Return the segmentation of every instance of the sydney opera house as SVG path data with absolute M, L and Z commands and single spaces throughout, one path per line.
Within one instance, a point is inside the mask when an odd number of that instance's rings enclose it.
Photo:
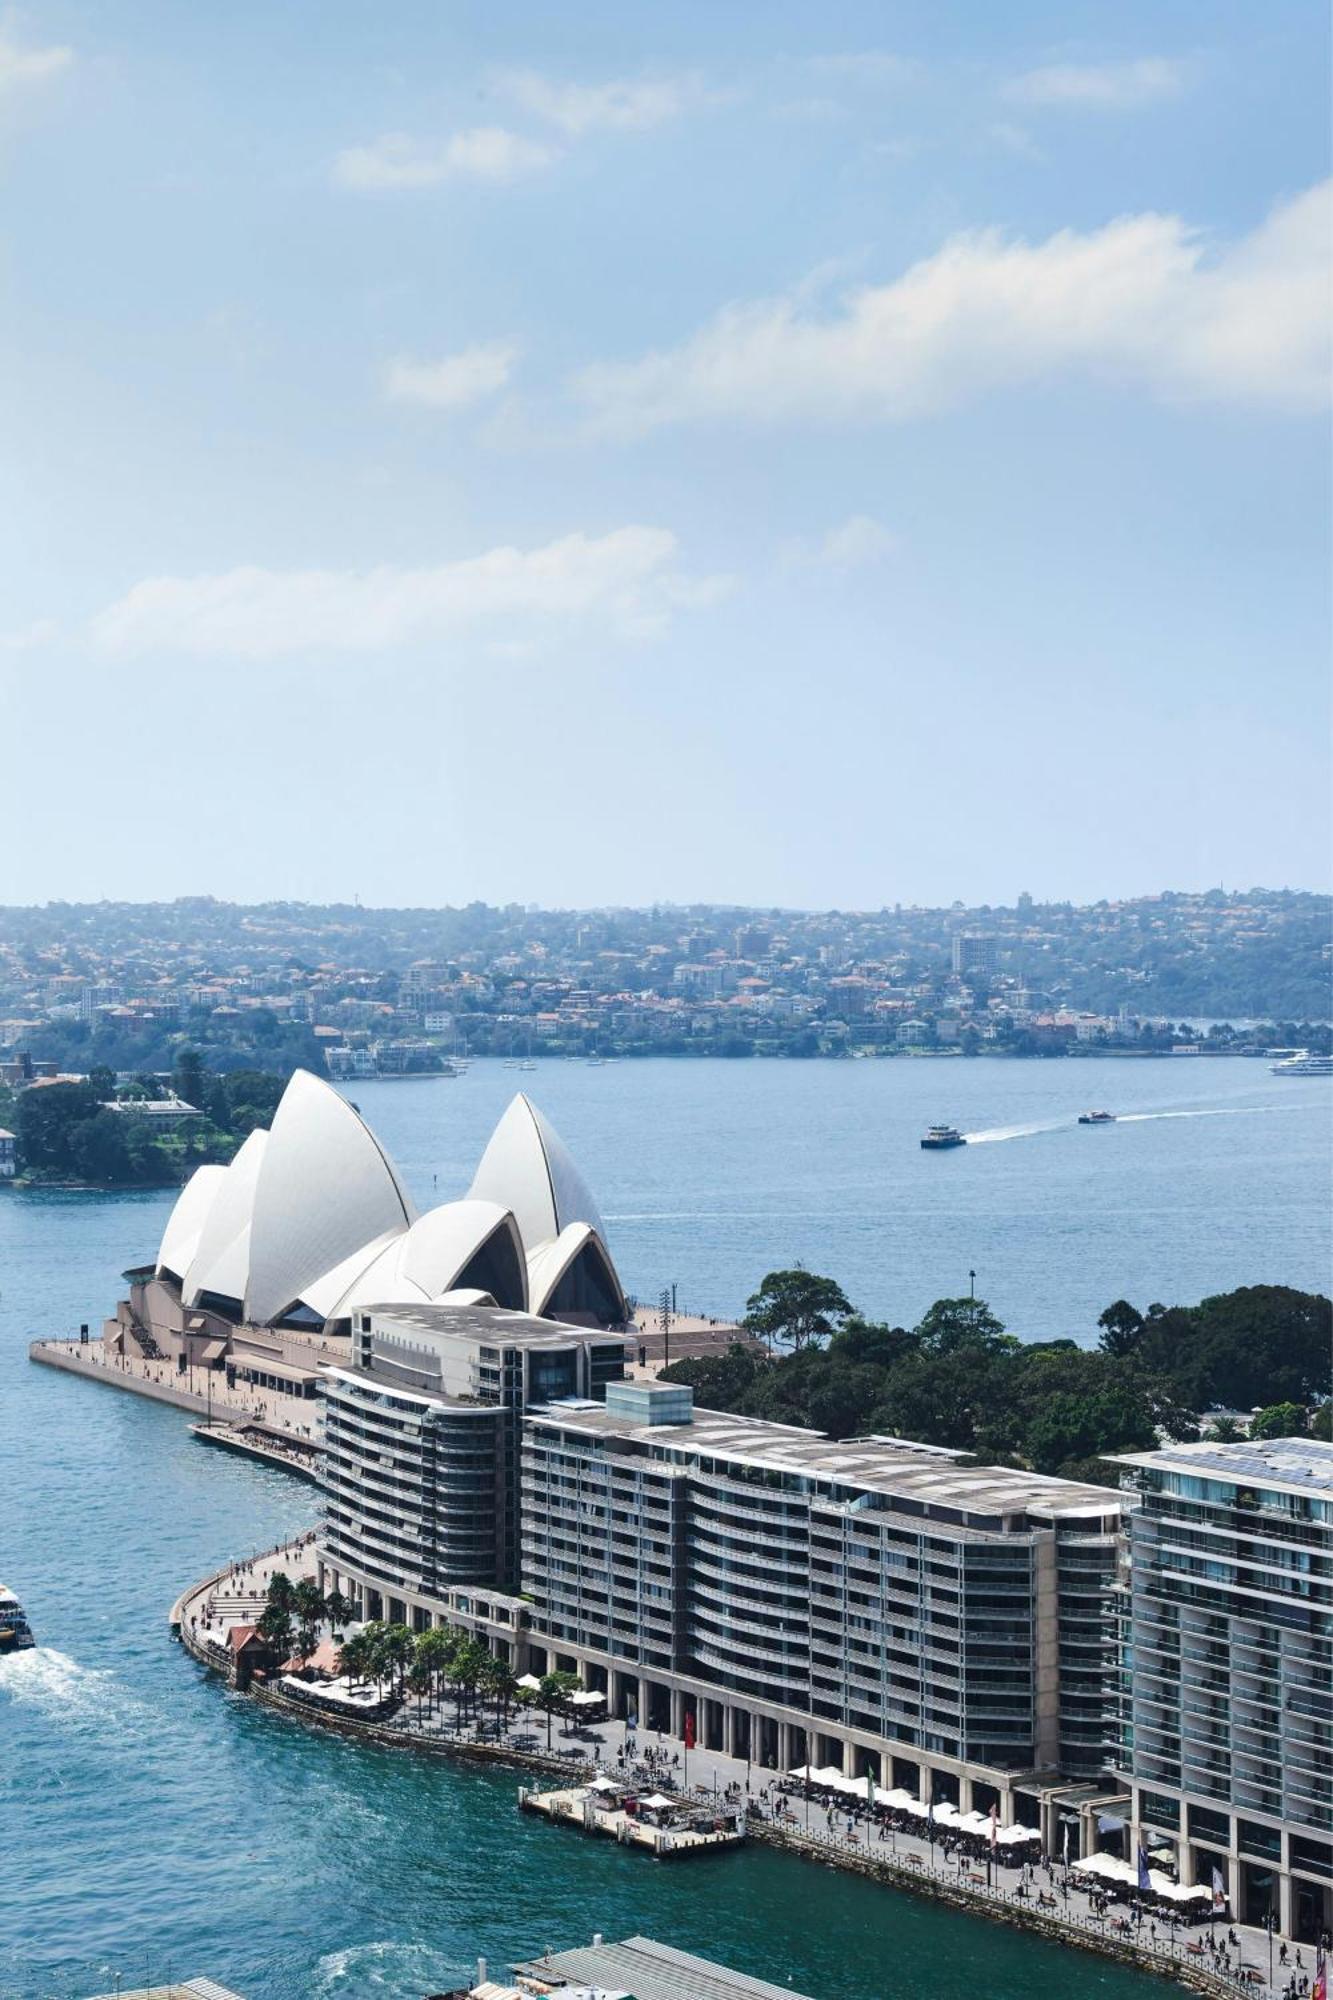
M 488 1142 L 466 1197 L 418 1212 L 395 1166 L 354 1107 L 327 1083 L 299 1070 L 292 1076 L 268 1130 L 252 1131 L 228 1166 L 201 1166 L 184 1187 L 167 1221 L 155 1263 L 126 1273 L 132 1289 L 105 1330 L 108 1344 L 163 1357 L 181 1369 L 222 1366 L 253 1385 L 312 1396 L 319 1381 L 315 1357 L 350 1334 L 353 1314 L 370 1307 L 491 1306 L 594 1329 L 624 1326 L 630 1314 L 594 1200 L 558 1136 L 526 1096 L 515 1096 Z

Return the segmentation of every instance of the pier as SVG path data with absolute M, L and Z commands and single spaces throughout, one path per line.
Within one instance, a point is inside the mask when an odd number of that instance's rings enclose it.
M 107 1386 L 163 1403 L 204 1419 L 207 1426 L 219 1421 L 243 1433 L 260 1426 L 269 1450 L 255 1451 L 251 1442 L 232 1446 L 299 1472 L 316 1451 L 316 1410 L 310 1399 L 240 1381 L 228 1385 L 224 1371 L 198 1367 L 180 1370 L 163 1357 L 113 1351 L 102 1338 L 79 1339 L 45 1338 L 29 1343 L 29 1360 Z M 274 1449 L 289 1446 L 294 1456 Z
M 692 1856 L 742 1844 L 747 1834 L 744 1808 L 629 1786 L 600 1772 L 590 1783 L 542 1792 L 519 1787 L 519 1808 L 544 1815 L 553 1822 L 576 1826 L 586 1833 L 614 1839 L 622 1846 L 644 1850 L 659 1859 Z

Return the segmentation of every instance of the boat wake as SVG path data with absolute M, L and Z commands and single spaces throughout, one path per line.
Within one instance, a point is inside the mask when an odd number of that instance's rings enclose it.
M 55 1648 L 37 1646 L 0 1659 L 0 1694 L 20 1705 L 28 1706 L 55 1720 L 79 1725 L 92 1720 L 104 1727 L 112 1714 L 124 1721 L 136 1702 L 111 1671 L 86 1667 Z
M 1304 1108 L 1295 1104 L 1282 1104 L 1159 1110 L 1116 1114 L 1116 1122 L 1122 1124 L 1164 1120 L 1193 1119 L 1209 1117 L 1280 1114 Z
M 967 1132 L 963 1135 L 968 1145 L 998 1143 L 1013 1139 L 1028 1137 L 1063 1129 L 1073 1122 L 1068 1118 L 1062 1118 L 1018 1124 Z
M 326 1954 L 315 1965 L 311 1993 L 319 2000 L 339 2000 L 339 1996 L 351 1996 L 379 1990 L 388 1995 L 416 1995 L 458 1979 L 461 1968 L 425 1944 L 386 1940 L 351 1946 Z

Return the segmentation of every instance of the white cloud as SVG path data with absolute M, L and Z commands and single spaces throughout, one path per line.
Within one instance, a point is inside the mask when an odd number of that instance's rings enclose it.
M 137 584 L 92 620 L 92 639 L 103 651 L 119 655 L 150 651 L 256 661 L 302 652 L 375 652 L 448 638 L 475 628 L 515 622 L 540 636 L 578 621 L 594 621 L 597 631 L 635 639 L 660 634 L 677 610 L 703 607 L 724 594 L 727 579 L 687 576 L 676 567 L 677 543 L 670 531 L 629 525 L 596 538 L 576 533 L 531 550 L 500 546 L 478 556 L 418 569 L 280 571 L 251 565 L 215 575 L 149 578 Z
M 1124 110 L 1178 97 L 1186 87 L 1187 67 L 1181 62 L 1164 58 L 1141 58 L 1093 65 L 1052 64 L 1034 69 L 1006 83 L 1004 94 L 1015 101 L 1032 105 Z
M 572 139 L 595 130 L 644 131 L 715 100 L 701 77 L 692 74 L 652 79 L 620 79 L 594 85 L 558 82 L 532 70 L 503 72 L 498 80 L 500 88 L 523 109 L 554 126 Z
M 416 404 L 439 410 L 461 409 L 501 390 L 509 381 L 518 350 L 511 344 L 495 343 L 476 345 L 431 363 L 400 357 L 389 364 L 385 374 L 385 392 L 390 400 Z
M 68 67 L 73 59 L 73 49 L 63 45 L 53 45 L 41 48 L 22 48 L 15 43 L 4 30 L 0 30 L 0 94 L 45 80 Z
M 898 84 L 914 79 L 920 74 L 921 66 L 916 60 L 883 50 L 863 50 L 813 57 L 808 66 L 816 73 L 873 85 Z
M 503 184 L 548 166 L 556 156 L 548 148 L 502 127 L 482 127 L 454 134 L 442 140 L 421 141 L 403 133 L 387 134 L 371 142 L 344 150 L 335 160 L 334 179 L 338 185 L 359 192 L 377 192 L 433 188 L 451 180 L 470 179 Z
M 803 422 L 908 421 L 958 404 L 981 393 L 1077 372 L 1143 389 L 1164 399 L 1216 401 L 1294 411 L 1323 407 L 1329 389 L 1329 182 L 1277 207 L 1251 234 L 1218 246 L 1174 216 L 1151 213 L 1121 218 L 1091 232 L 1062 231 L 1035 245 L 994 231 L 962 234 L 888 284 L 858 288 L 822 313 L 799 294 L 732 305 L 677 348 L 584 369 L 572 385 L 595 429 L 630 436 L 684 421 Z
M 829 530 L 812 545 L 806 546 L 802 552 L 806 563 L 841 572 L 878 565 L 897 552 L 899 545 L 897 536 L 880 522 L 868 515 L 856 514 Z
M 23 627 L 0 633 L 0 653 L 12 654 L 28 652 L 46 645 L 56 636 L 58 628 L 56 622 L 49 618 L 40 618 Z

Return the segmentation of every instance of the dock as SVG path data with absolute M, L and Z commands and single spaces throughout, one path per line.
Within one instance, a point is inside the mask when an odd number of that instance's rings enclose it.
M 588 1834 L 614 1839 L 618 1844 L 650 1853 L 659 1859 L 687 1857 L 741 1845 L 747 1837 L 744 1808 L 720 1805 L 715 1808 L 659 1791 L 643 1792 L 600 1774 L 588 1784 L 545 1791 L 519 1787 L 520 1808 L 575 1827 Z
M 313 1442 L 298 1438 L 261 1422 L 228 1423 L 216 1422 L 190 1425 L 191 1434 L 200 1442 L 278 1466 L 283 1470 L 317 1483 L 319 1479 L 318 1451 Z

